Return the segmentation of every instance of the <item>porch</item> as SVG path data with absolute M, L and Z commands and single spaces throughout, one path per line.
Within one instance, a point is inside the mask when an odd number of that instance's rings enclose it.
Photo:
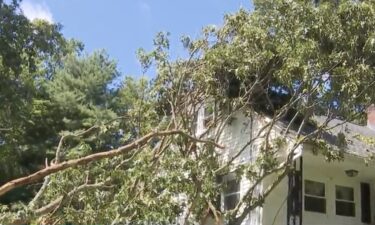
M 311 151 L 304 150 L 301 158 L 296 160 L 297 173 L 286 178 L 282 182 L 267 199 L 263 211 L 263 225 L 280 225 L 284 224 L 293 225 L 356 225 L 375 224 L 375 165 L 373 164 L 366 166 L 363 159 L 350 155 L 346 155 L 344 161 L 326 162 L 323 156 L 319 155 L 313 155 Z
M 365 166 L 364 159 L 349 155 L 346 156 L 344 161 L 331 163 L 325 162 L 322 156 L 315 156 L 310 152 L 305 152 L 303 159 L 303 196 L 303 224 L 309 225 L 318 224 L 356 225 L 365 224 L 375 224 L 374 213 L 375 199 L 375 191 L 374 187 L 375 181 L 375 169 L 374 165 Z M 325 201 L 326 205 L 326 212 L 319 212 L 318 205 Z M 324 194 L 321 200 L 316 201 L 314 194 Z M 317 193 L 318 191 L 322 192 L 323 189 L 325 193 Z M 308 204 L 314 204 L 311 206 Z

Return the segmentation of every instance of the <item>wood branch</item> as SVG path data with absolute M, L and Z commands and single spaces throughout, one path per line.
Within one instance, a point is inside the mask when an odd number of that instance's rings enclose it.
M 293 125 L 297 118 L 299 114 L 299 111 L 297 111 L 289 123 L 285 131 L 284 132 L 283 138 L 286 138 L 287 135 L 292 125 Z
M 293 96 L 291 100 L 279 110 L 279 112 L 273 117 L 271 121 L 266 124 L 261 128 L 260 128 L 255 136 L 255 137 L 250 140 L 244 145 L 242 147 L 238 152 L 227 161 L 224 165 L 219 168 L 215 170 L 215 173 L 219 174 L 224 170 L 230 166 L 246 149 L 249 146 L 255 141 L 259 139 L 264 138 L 266 139 L 266 144 L 268 144 L 269 136 L 275 124 L 280 120 L 281 120 L 285 113 L 295 104 L 300 100 L 300 95 L 299 97 L 297 91 Z M 261 134 L 265 131 L 267 131 L 265 135 Z
M 219 148 L 223 148 L 222 146 L 214 142 L 207 140 L 201 140 L 194 137 L 180 130 L 171 130 L 167 131 L 157 132 L 152 132 L 140 138 L 129 144 L 110 151 L 107 151 L 89 155 L 84 157 L 55 164 L 51 166 L 38 171 L 28 176 L 22 177 L 8 182 L 0 187 L 0 196 L 4 195 L 11 190 L 18 187 L 36 182 L 51 174 L 52 174 L 74 167 L 78 166 L 87 165 L 88 163 L 96 161 L 107 158 L 111 158 L 128 152 L 134 149 L 144 146 L 151 139 L 158 136 L 183 135 L 189 138 L 193 141 L 209 144 L 213 145 Z
M 253 138 L 243 145 L 239 151 L 233 156 L 222 166 L 215 170 L 215 174 L 219 174 L 231 165 L 246 149 L 249 146 L 253 143 L 258 139 L 263 138 L 262 133 L 264 131 L 268 128 L 270 131 L 276 122 L 275 120 L 272 120 L 269 122 L 260 129 L 259 130 L 254 138 Z
M 291 171 L 294 154 L 297 148 L 301 145 L 307 140 L 315 135 L 320 132 L 331 129 L 332 128 L 327 128 L 327 124 L 329 120 L 327 119 L 325 123 L 318 127 L 315 131 L 308 134 L 294 143 L 289 152 L 285 161 L 285 162 L 281 163 L 278 167 L 266 173 L 256 181 L 254 185 L 252 185 L 237 205 L 235 209 L 231 212 L 234 217 L 231 224 L 237 225 L 241 224 L 249 212 L 262 205 L 264 201 L 267 197 L 277 186 L 287 174 Z M 256 201 L 251 204 L 246 204 L 251 200 L 251 194 L 254 188 L 264 180 L 268 175 L 276 173 L 281 171 L 281 173 L 277 176 L 275 180 L 260 196 Z M 238 212 L 242 209 L 242 205 L 245 205 L 245 208 L 241 212 L 240 216 L 236 216 Z M 300 133 L 302 129 L 299 129 L 299 133 Z
M 249 213 L 257 207 L 261 206 L 264 202 L 265 200 L 268 196 L 279 184 L 286 176 L 290 170 L 290 168 L 288 165 L 282 172 L 282 173 L 278 175 L 276 179 L 263 193 L 257 200 L 254 204 L 248 204 L 243 211 L 239 217 L 235 218 L 235 220 L 229 223 L 235 225 L 240 225 Z
M 38 218 L 39 217 L 49 214 L 53 212 L 57 209 L 63 205 L 64 199 L 69 198 L 71 198 L 76 194 L 82 191 L 92 189 L 100 189 L 104 190 L 113 188 L 113 186 L 108 186 L 104 183 L 88 184 L 84 184 L 79 186 L 75 188 L 65 195 L 64 196 L 60 196 L 46 205 L 42 207 L 35 210 L 31 209 L 32 213 L 24 218 L 16 218 L 11 221 L 10 222 L 11 225 L 16 225 L 27 224 L 31 221 Z
M 191 201 L 188 207 L 186 207 L 180 222 L 181 225 L 188 225 L 189 223 L 189 218 L 191 214 L 191 213 L 194 209 L 196 207 L 197 201 L 196 201 L 198 197 L 201 192 L 201 185 L 202 185 L 200 181 L 193 172 L 192 177 L 192 179 L 195 184 L 195 192 L 194 196 L 190 199 Z
M 233 220 L 230 224 L 240 225 L 249 213 L 257 207 L 262 206 L 265 200 L 268 196 L 279 184 L 287 175 L 291 171 L 294 153 L 298 146 L 302 143 L 302 141 L 294 144 L 292 149 L 288 155 L 286 161 L 272 171 L 268 172 L 261 177 L 263 178 L 257 179 L 256 183 L 249 189 L 233 211 Z M 242 204 L 246 202 L 248 203 L 251 199 L 252 192 L 256 186 L 262 182 L 265 178 L 271 174 L 276 173 L 282 171 L 281 173 L 277 175 L 276 180 L 270 185 L 268 187 L 260 196 L 256 201 L 251 204 L 247 204 L 243 210 L 242 210 L 240 215 L 236 217 L 236 216 L 240 209 Z
M 287 163 L 282 163 L 282 164 L 272 170 L 265 173 L 256 180 L 254 184 L 248 189 L 235 208 L 236 209 L 233 209 L 231 213 L 232 215 L 236 215 L 239 212 L 243 205 L 245 205 L 251 201 L 251 198 L 253 193 L 255 189 L 259 184 L 263 182 L 264 179 L 272 174 L 273 174 L 285 169 L 287 165 Z M 242 212 L 241 215 L 243 214 Z
M 53 211 L 61 204 L 65 197 L 66 198 L 70 198 L 74 196 L 76 194 L 84 190 L 93 189 L 109 189 L 113 187 L 111 186 L 107 186 L 103 183 L 91 184 L 85 184 L 79 186 L 75 188 L 67 194 L 65 196 L 61 196 L 57 198 L 47 205 L 40 208 L 34 211 L 35 215 L 37 216 L 41 216 L 49 213 Z
M 75 134 L 63 135 L 60 139 L 55 155 L 54 164 L 56 164 L 60 163 L 61 159 L 61 150 L 64 142 L 66 138 L 71 137 L 76 137 L 83 136 L 98 128 L 100 128 L 96 125 L 93 126 L 83 131 L 79 132 Z M 50 177 L 48 176 L 46 176 L 42 185 L 38 192 L 30 202 L 28 206 L 32 208 L 37 207 L 39 200 L 43 194 L 46 190 L 48 186 L 50 181 Z M 46 167 L 49 167 L 48 163 L 48 159 L 46 157 Z M 109 123 L 112 122 L 111 120 Z
M 242 223 L 248 213 L 257 207 L 262 205 L 267 196 L 271 193 L 288 173 L 292 167 L 293 159 L 295 152 L 299 146 L 303 144 L 308 137 L 313 134 L 309 134 L 295 143 L 293 145 L 290 149 L 288 154 L 286 160 L 277 167 L 270 171 L 265 172 L 262 176 L 259 177 L 256 181 L 247 191 L 244 196 L 240 201 L 232 212 L 231 212 L 233 220 L 233 224 L 238 225 Z M 264 191 L 260 198 L 250 204 L 245 204 L 252 201 L 252 194 L 254 189 L 267 177 L 272 174 L 276 173 L 282 171 L 277 177 L 275 181 Z M 239 216 L 236 216 L 238 212 L 242 209 L 242 205 L 245 205 L 245 208 L 241 212 Z M 317 130 L 312 133 L 318 132 L 320 130 Z
M 81 131 L 77 133 L 74 133 L 61 136 L 56 152 L 55 160 L 54 163 L 56 164 L 60 163 L 61 159 L 61 152 L 63 144 L 66 138 L 73 137 L 77 137 L 84 136 L 89 133 L 100 128 L 98 125 L 95 125 L 85 130 Z M 115 120 L 120 119 L 118 118 L 115 119 L 110 121 L 104 124 L 108 124 L 111 123 Z
M 55 161 L 56 164 L 60 163 L 61 159 L 61 151 L 64 140 L 67 136 L 62 136 L 60 139 L 56 152 Z
M 211 201 L 212 200 L 206 199 L 207 207 L 206 211 L 205 212 L 200 220 L 199 225 L 205 225 L 207 224 L 207 220 L 211 217 L 212 218 L 211 213 L 212 211 L 215 221 L 215 225 L 222 225 L 223 223 L 222 218 L 223 220 L 222 215 L 220 211 L 218 211 Z
M 201 219 L 200 220 L 199 225 L 206 225 L 207 223 L 207 221 L 210 217 L 210 209 L 208 206 L 204 213 Z
M 42 185 L 42 186 L 29 204 L 29 207 L 32 208 L 32 209 L 37 207 L 40 199 L 43 194 L 46 190 L 49 184 L 50 180 L 50 176 L 46 176 L 44 179 L 44 181 Z

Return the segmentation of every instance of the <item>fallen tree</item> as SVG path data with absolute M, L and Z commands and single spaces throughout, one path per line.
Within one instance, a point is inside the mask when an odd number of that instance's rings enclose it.
M 329 131 L 328 122 L 333 118 L 340 118 L 344 121 L 362 121 L 363 112 L 375 97 L 374 54 L 375 12 L 373 4 L 369 1 L 358 3 L 344 1 L 338 5 L 324 2 L 317 6 L 308 1 L 293 1 L 275 0 L 271 1 L 254 1 L 255 8 L 253 12 L 242 10 L 225 18 L 225 24 L 220 28 L 207 27 L 203 32 L 202 38 L 195 40 L 183 37 L 183 43 L 189 54 L 187 59 L 169 60 L 169 44 L 167 35 L 160 32 L 155 39 L 155 49 L 149 53 L 140 49 L 139 56 L 145 70 L 154 65 L 158 71 L 153 82 L 128 85 L 119 96 L 132 103 L 129 110 L 119 110 L 126 115 L 126 126 L 117 125 L 108 130 L 106 126 L 99 127 L 100 132 L 82 137 L 68 145 L 57 145 L 55 161 L 36 173 L 9 182 L 0 187 L 0 196 L 14 188 L 45 179 L 34 200 L 27 204 L 3 208 L 0 220 L 7 224 L 38 221 L 46 224 L 72 222 L 78 224 L 98 223 L 155 222 L 172 222 L 179 216 L 181 225 L 197 220 L 203 223 L 211 216 L 218 224 L 225 217 L 231 224 L 240 225 L 250 211 L 263 204 L 267 197 L 287 174 L 293 170 L 293 157 L 299 147 L 306 142 L 319 144 L 319 150 L 330 160 L 340 159 L 341 155 L 334 153 L 320 138 L 321 134 Z M 252 133 L 252 137 L 244 141 L 243 146 L 228 161 L 220 161 L 228 146 L 223 145 L 223 133 L 238 113 L 246 117 L 263 118 L 265 122 Z M 246 177 L 253 182 L 232 210 L 225 211 L 215 202 L 224 187 L 218 178 L 234 171 L 240 177 Z M 92 139 L 114 131 L 127 143 L 121 147 L 91 154 L 77 155 L 73 154 Z M 254 161 L 237 168 L 236 161 L 250 145 L 257 145 L 260 150 Z M 258 193 L 253 190 L 269 176 L 275 176 L 274 181 Z M 318 125 L 311 120 L 314 114 L 326 116 L 326 121 Z M 286 129 L 275 136 L 275 130 L 282 123 Z M 315 128 L 309 133 L 304 132 L 307 125 Z M 282 162 L 278 155 L 284 152 L 288 153 Z M 136 97 L 129 98 L 129 92 Z M 284 143 L 287 137 L 290 143 Z

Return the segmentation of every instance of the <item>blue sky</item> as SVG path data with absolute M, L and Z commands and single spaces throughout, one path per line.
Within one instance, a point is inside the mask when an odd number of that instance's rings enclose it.
M 43 18 L 47 20 L 63 24 L 63 32 L 66 37 L 73 38 L 80 40 L 85 44 L 85 48 L 88 53 L 98 49 L 105 49 L 111 57 L 117 61 L 119 69 L 124 75 L 139 75 L 142 71 L 137 61 L 135 53 L 138 48 L 142 47 L 149 51 L 152 47 L 152 41 L 155 34 L 159 31 L 167 31 L 171 33 L 171 50 L 178 55 L 181 50 L 179 39 L 181 35 L 188 35 L 193 38 L 198 36 L 202 27 L 213 24 L 218 25 L 222 24 L 224 14 L 237 11 L 241 7 L 249 9 L 251 6 L 250 0 L 133 0 L 110 0 L 106 1 L 90 0 L 23 0 L 21 7 L 25 15 L 31 19 L 36 18 Z

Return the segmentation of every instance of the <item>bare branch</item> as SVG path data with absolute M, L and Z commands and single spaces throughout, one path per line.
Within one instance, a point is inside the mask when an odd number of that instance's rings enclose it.
M 92 162 L 107 158 L 111 158 L 128 152 L 132 150 L 143 146 L 151 139 L 155 137 L 162 136 L 179 135 L 183 135 L 193 140 L 194 141 L 213 145 L 220 148 L 224 148 L 223 147 L 211 141 L 207 140 L 201 140 L 191 136 L 180 130 L 169 130 L 171 131 L 152 132 L 140 138 L 129 144 L 110 151 L 102 152 L 94 154 L 89 155 L 81 158 L 67 161 L 57 164 L 55 164 L 47 168 L 38 171 L 28 176 L 19 178 L 8 182 L 0 187 L 0 197 L 13 189 L 21 186 L 33 183 L 51 174 L 53 174 L 66 169 L 82 165 L 85 165 Z
M 34 207 L 35 209 L 38 205 L 38 203 L 41 197 L 46 190 L 48 186 L 50 181 L 50 177 L 48 176 L 47 175 L 44 179 L 44 181 L 42 185 L 42 186 L 29 204 L 29 207 L 33 209 Z

